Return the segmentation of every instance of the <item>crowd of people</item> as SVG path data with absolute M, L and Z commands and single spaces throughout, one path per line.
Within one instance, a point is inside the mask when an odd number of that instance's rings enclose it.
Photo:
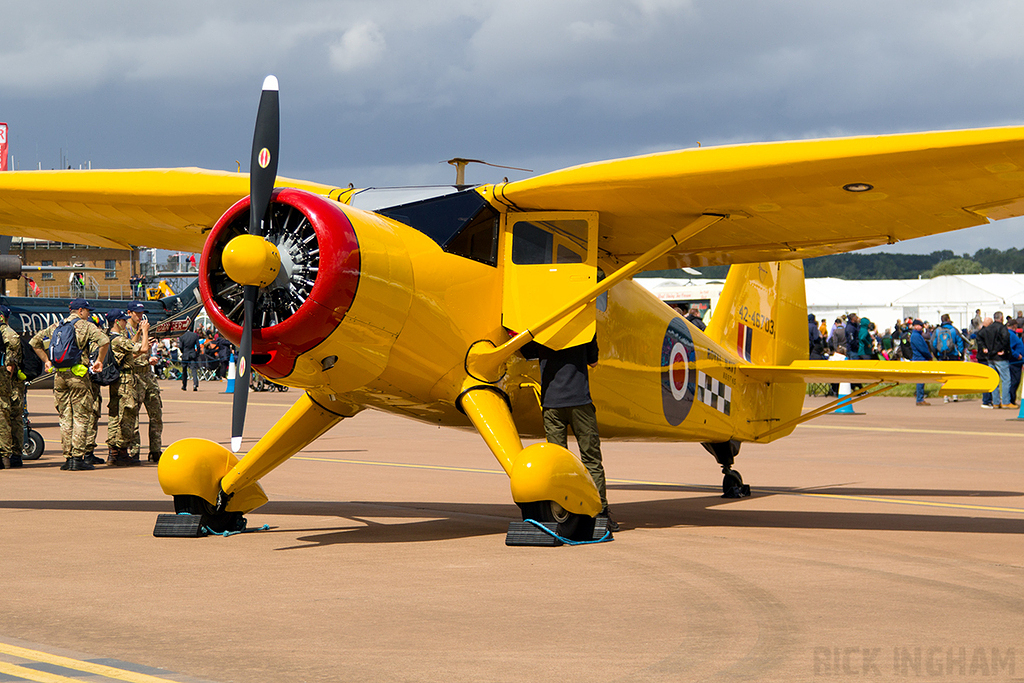
M 143 408 L 148 416 L 148 461 L 158 463 L 162 453 L 162 404 L 158 377 L 165 377 L 168 367 L 209 369 L 211 379 L 224 379 L 233 346 L 215 331 L 188 332 L 176 341 L 151 339 L 144 305 L 138 301 L 100 315 L 89 301 L 81 297 L 71 300 L 67 317 L 38 332 L 28 343 L 45 372 L 53 375 L 55 404 L 58 411 L 65 471 L 93 470 L 98 465 L 124 467 L 142 464 L 139 416 Z M 0 305 L 0 469 L 22 467 L 24 431 L 25 363 L 20 336 L 6 323 L 11 310 Z M 107 451 L 105 459 L 96 454 L 104 387 L 107 387 Z M 186 389 L 187 374 L 182 372 L 182 390 Z M 193 389 L 198 391 L 198 378 Z
M 164 339 L 156 350 L 156 372 L 165 379 L 182 379 L 182 390 L 187 390 L 187 379 L 192 376 L 193 390 L 197 390 L 201 379 L 220 381 L 226 379 L 231 358 L 236 349 L 229 341 L 213 329 L 201 327 L 194 331 L 188 331 L 175 340 Z
M 835 319 L 830 327 L 824 319 L 818 321 L 813 314 L 808 314 L 809 356 L 811 360 L 842 357 L 846 360 L 901 360 L 912 361 L 931 360 L 977 362 L 993 367 L 1001 381 L 996 391 L 983 395 L 981 408 L 986 409 L 1017 407 L 1024 360 L 1024 312 L 1018 311 L 1016 317 L 1005 316 L 1000 310 L 986 318 L 978 309 L 969 328 L 956 328 L 948 314 L 943 314 L 938 325 L 908 317 L 881 331 L 875 323 L 852 312 Z M 926 399 L 924 384 L 918 384 L 916 395 L 917 406 L 931 405 Z M 944 402 L 956 401 L 957 397 L 946 396 Z

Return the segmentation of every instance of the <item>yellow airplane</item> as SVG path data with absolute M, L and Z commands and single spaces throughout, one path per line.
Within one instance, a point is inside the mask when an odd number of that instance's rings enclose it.
M 178 512 L 194 513 L 214 531 L 244 529 L 244 515 L 268 500 L 258 480 L 333 426 L 369 407 L 429 423 L 477 430 L 509 477 L 512 497 L 526 517 L 555 522 L 566 535 L 583 528 L 602 509 L 595 485 L 576 455 L 558 446 L 541 442 L 524 448 L 522 437 L 542 437 L 538 365 L 517 353 L 530 340 L 558 349 L 598 339 L 601 359 L 590 377 L 602 438 L 703 443 L 722 467 L 724 491 L 744 490 L 741 476 L 732 467 L 741 442 L 765 443 L 787 435 L 799 424 L 836 407 L 802 413 L 805 382 L 863 382 L 856 401 L 894 383 L 942 382 L 942 394 L 990 391 L 998 381 L 992 369 L 968 362 L 809 362 L 802 258 L 878 245 L 1024 214 L 1024 128 L 1017 127 L 698 148 L 584 165 L 515 182 L 456 189 L 394 206 L 377 193 L 276 177 L 278 124 L 277 81 L 268 76 L 257 117 L 250 176 L 197 169 L 173 169 L 9 172 L 0 174 L 0 226 L 27 236 L 121 247 L 134 244 L 202 252 L 199 280 L 206 311 L 223 334 L 241 347 L 231 447 L 240 448 L 250 368 L 282 384 L 305 391 L 294 405 L 240 460 L 224 446 L 206 440 L 182 439 L 164 451 L 158 477 Z M 630 279 L 640 270 L 735 264 L 706 332 L 699 331 Z

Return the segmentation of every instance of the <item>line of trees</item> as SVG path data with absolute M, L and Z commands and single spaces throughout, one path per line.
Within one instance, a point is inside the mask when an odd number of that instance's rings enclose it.
M 941 275 L 976 273 L 1024 273 L 1024 250 L 1013 248 L 1005 250 L 986 248 L 977 251 L 974 255 L 964 254 L 959 256 L 949 250 L 937 251 L 927 255 L 915 254 L 869 254 L 845 253 L 804 260 L 806 278 L 833 277 L 850 280 L 905 279 L 929 278 Z M 724 279 L 728 271 L 728 265 L 700 268 L 703 278 Z M 647 271 L 643 276 L 687 279 L 691 277 L 681 270 Z

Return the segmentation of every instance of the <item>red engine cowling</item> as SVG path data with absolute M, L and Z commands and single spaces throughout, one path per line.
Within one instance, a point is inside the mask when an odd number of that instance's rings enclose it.
M 272 197 L 270 226 L 264 230 L 264 237 L 276 245 L 281 255 L 281 270 L 275 282 L 259 291 L 254 325 L 252 365 L 263 375 L 273 379 L 284 378 L 292 372 L 297 357 L 325 340 L 342 320 L 353 302 L 360 279 L 360 254 L 357 236 L 350 220 L 334 202 L 304 191 L 286 188 L 275 190 Z M 199 284 L 202 299 L 210 318 L 227 339 L 238 346 L 242 333 L 242 287 L 226 276 L 221 261 L 223 250 L 231 238 L 248 231 L 250 198 L 245 197 L 230 208 L 214 226 L 205 244 L 200 267 Z

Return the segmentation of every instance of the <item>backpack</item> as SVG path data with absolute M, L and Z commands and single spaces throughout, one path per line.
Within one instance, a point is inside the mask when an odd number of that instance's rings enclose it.
M 23 336 L 22 341 L 22 370 L 25 375 L 27 380 L 31 380 L 43 374 L 43 364 L 29 343 Z
M 906 330 L 900 334 L 899 341 L 900 339 L 900 345 L 899 350 L 902 357 L 908 360 L 912 360 L 913 352 L 911 345 L 911 330 Z
M 78 318 L 60 323 L 55 329 L 51 336 L 48 357 L 55 368 L 66 369 L 82 363 L 82 353 L 77 342 L 75 328 Z
M 106 357 L 103 363 L 103 367 L 100 373 L 95 373 L 90 369 L 88 374 L 91 380 L 95 383 L 101 386 L 109 386 L 120 380 L 120 371 L 114 355 L 112 349 L 108 346 Z
M 937 356 L 949 356 L 955 354 L 955 343 L 952 329 L 940 325 L 933 334 L 932 341 L 933 348 Z

